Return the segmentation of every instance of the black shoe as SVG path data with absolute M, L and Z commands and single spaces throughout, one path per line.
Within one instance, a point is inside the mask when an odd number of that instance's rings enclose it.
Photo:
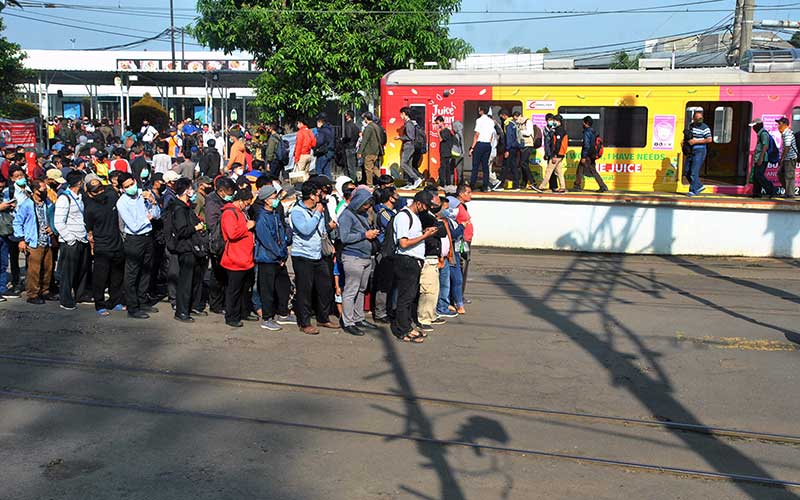
M 252 313 L 251 313 L 242 319 L 245 321 L 255 322 L 260 321 L 260 317 Z
M 140 308 L 140 311 L 146 313 L 154 314 L 159 312 L 158 308 L 151 306 L 144 306 Z
M 28 298 L 26 301 L 27 303 L 37 305 L 41 305 L 45 303 L 45 302 L 42 298 L 38 297 L 36 298 Z
M 185 323 L 193 323 L 196 321 L 191 316 L 184 314 L 176 314 L 174 317 L 176 320 Z
M 0 303 L 5 302 L 8 300 L 1 294 L 0 295 Z
M 208 310 L 214 314 L 220 315 L 224 315 L 225 313 L 224 309 L 212 309 L 214 308 Z
M 430 325 L 426 325 L 418 323 L 417 322 L 416 327 L 417 329 L 424 332 L 433 332 L 434 330 Z
M 208 314 L 205 310 L 199 309 L 192 309 L 191 312 L 192 315 L 201 316 L 208 316 Z
M 376 325 L 365 320 L 357 323 L 355 324 L 360 328 L 365 328 L 373 330 L 379 330 L 380 328 Z
M 136 311 L 134 312 L 128 312 L 128 316 L 129 318 L 138 319 L 148 319 L 150 316 L 146 313 L 142 311 Z
M 365 332 L 360 329 L 355 325 L 351 326 L 346 326 L 342 328 L 345 332 L 355 336 L 364 336 Z
M 226 325 L 233 328 L 240 328 L 244 326 L 243 322 L 240 321 L 236 322 L 227 322 L 226 320 Z
M 386 324 L 390 324 L 391 322 L 390 318 L 388 316 L 384 316 L 384 317 L 377 318 L 373 318 L 376 323 Z
M 606 187 L 605 187 L 598 189 L 598 193 L 604 193 L 609 191 L 610 190 Z
M 84 296 L 77 301 L 78 304 L 94 304 L 94 298 L 91 296 Z
M 2 294 L 7 298 L 20 298 L 21 295 L 21 291 L 16 287 L 9 287 L 6 292 Z
M 46 301 L 58 301 L 59 299 L 58 295 L 50 293 L 43 296 L 41 297 Z

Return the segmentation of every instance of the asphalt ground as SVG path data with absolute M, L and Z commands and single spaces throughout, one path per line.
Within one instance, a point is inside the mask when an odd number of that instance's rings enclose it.
M 477 249 L 469 273 L 467 314 L 437 328 L 422 345 L 403 344 L 384 332 L 361 338 L 328 331 L 311 338 L 292 328 L 268 333 L 253 323 L 232 331 L 215 315 L 188 326 L 174 321 L 167 305 L 149 321 L 97 317 L 91 304 L 67 313 L 53 304 L 33 306 L 15 298 L 0 307 L 0 499 L 81 499 L 92 498 L 162 499 L 529 499 L 533 498 L 762 499 L 800 498 L 800 488 L 764 485 L 770 481 L 800 482 L 800 438 L 797 361 L 800 349 L 800 263 L 786 260 L 601 255 Z M 670 472 L 667 467 L 757 478 L 755 482 L 712 479 Z M 678 424 L 753 431 L 771 435 L 686 432 Z M 627 466 L 599 464 L 598 459 L 626 462 Z M 603 419 L 596 416 L 624 417 L 638 422 Z

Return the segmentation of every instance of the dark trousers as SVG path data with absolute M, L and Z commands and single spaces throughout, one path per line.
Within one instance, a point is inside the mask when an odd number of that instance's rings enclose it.
M 397 299 L 395 315 L 392 321 L 391 327 L 394 335 L 401 337 L 411 332 L 413 323 L 417 321 L 417 310 L 421 269 L 423 262 L 415 258 L 402 255 L 393 256 L 395 286 L 397 290 Z
M 93 272 L 92 287 L 95 305 L 96 310 L 112 308 L 120 304 L 125 304 L 123 283 L 124 279 L 125 259 L 124 255 L 117 253 L 104 253 L 96 251 L 94 255 L 94 265 Z M 105 301 L 105 293 L 106 287 L 109 291 L 109 300 Z
M 176 301 L 176 315 L 189 315 L 193 302 L 193 297 L 200 294 L 201 286 L 201 277 L 197 260 L 195 256 L 192 252 L 185 252 L 175 255 L 178 262 L 178 278 L 176 286 L 176 293 L 175 297 Z
M 87 275 L 90 264 L 90 257 L 87 243 L 75 242 L 71 245 L 63 242 L 60 246 L 62 270 L 60 288 L 60 305 L 67 307 L 74 307 L 76 304 L 76 298 L 82 298 L 87 290 Z
M 753 197 L 760 197 L 763 190 L 767 196 L 774 196 L 775 192 L 775 185 L 766 178 L 765 173 L 768 163 L 764 162 L 759 165 L 753 165 Z
M 269 163 L 269 173 L 276 179 L 280 180 L 282 176 L 283 169 L 284 167 L 282 162 L 278 160 L 274 160 Z
M 262 305 L 262 320 L 272 319 L 276 313 L 282 316 L 287 316 L 289 311 L 288 305 L 290 289 L 290 282 L 287 268 L 285 264 L 283 265 L 276 263 L 258 263 L 258 290 Z
M 204 310 L 207 296 L 207 285 L 205 279 L 209 264 L 209 257 L 196 257 L 196 268 L 197 278 L 199 285 L 193 288 L 192 307 L 194 309 L 200 311 Z
M 453 180 L 454 160 L 452 156 L 440 156 L 440 170 L 439 175 L 440 185 L 445 186 L 453 184 Z
M 8 247 L 8 259 L 9 257 L 11 275 L 7 282 L 10 286 L 12 283 L 17 286 L 20 284 L 20 272 L 19 257 L 20 253 L 17 241 L 13 241 L 10 236 L 2 236 Z
M 167 289 L 169 301 L 173 304 L 175 304 L 178 285 L 180 268 L 179 259 L 179 255 L 165 248 L 166 272 L 166 277 Z
M 519 180 L 520 176 L 519 171 L 519 150 L 515 149 L 512 149 L 508 151 L 509 156 L 503 160 L 502 177 L 503 182 L 511 181 L 511 188 L 516 190 L 519 186 Z
M 537 185 L 530 168 L 530 161 L 532 153 L 535 161 L 536 150 L 531 147 L 525 147 L 520 150 L 520 164 L 519 166 L 521 177 L 520 187 L 526 187 L 529 185 Z
M 302 327 L 311 326 L 312 304 L 315 311 L 318 323 L 328 323 L 332 304 L 331 299 L 333 295 L 332 284 L 332 277 L 329 266 L 325 259 L 313 260 L 297 256 L 293 256 L 292 260 L 295 276 L 295 301 L 294 310 L 298 320 L 298 326 Z
M 153 267 L 153 243 L 151 235 L 126 235 L 124 243 L 125 253 L 125 290 L 128 312 L 133 313 L 148 305 L 147 301 Z
M 225 292 L 225 319 L 226 323 L 237 323 L 250 314 L 248 289 L 252 286 L 254 270 L 241 271 L 227 270 L 227 286 Z
M 476 184 L 479 171 L 483 172 L 482 191 L 488 191 L 490 186 L 490 181 L 489 177 L 490 169 L 490 164 L 489 160 L 492 148 L 490 143 L 478 142 L 473 150 L 472 161 L 472 167 L 470 185 L 474 191 Z
M 591 158 L 585 157 L 581 159 L 577 169 L 574 187 L 578 189 L 583 189 L 583 177 L 586 175 L 593 177 L 601 190 L 607 190 L 608 188 L 596 169 L 595 160 Z
M 224 310 L 225 306 L 226 287 L 228 280 L 228 275 L 226 270 L 220 265 L 221 256 L 216 256 L 212 255 L 210 258 L 211 264 L 211 273 L 209 283 L 209 308 L 213 311 L 218 313 Z
M 154 234 L 152 237 L 152 247 L 151 262 L 149 282 L 149 292 L 152 297 L 161 297 L 164 293 L 164 287 L 167 280 L 166 276 L 168 263 L 169 261 L 166 255 L 166 249 L 163 243 L 158 242 Z

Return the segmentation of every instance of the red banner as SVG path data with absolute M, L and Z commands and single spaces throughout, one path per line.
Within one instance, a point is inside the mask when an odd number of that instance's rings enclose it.
M 36 124 L 35 119 L 17 120 L 12 120 L 0 118 L 0 148 L 16 147 L 20 146 L 28 148 L 33 148 L 36 144 Z

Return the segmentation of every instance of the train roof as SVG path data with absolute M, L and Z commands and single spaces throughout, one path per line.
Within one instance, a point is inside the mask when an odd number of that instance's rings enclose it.
M 556 70 L 502 71 L 432 70 L 398 70 L 387 73 L 384 78 L 385 85 L 426 85 L 435 86 L 439 85 L 536 86 L 542 85 L 609 86 L 667 86 L 692 85 L 800 85 L 800 72 L 784 72 L 752 73 L 732 68 L 719 68 L 658 70 Z

